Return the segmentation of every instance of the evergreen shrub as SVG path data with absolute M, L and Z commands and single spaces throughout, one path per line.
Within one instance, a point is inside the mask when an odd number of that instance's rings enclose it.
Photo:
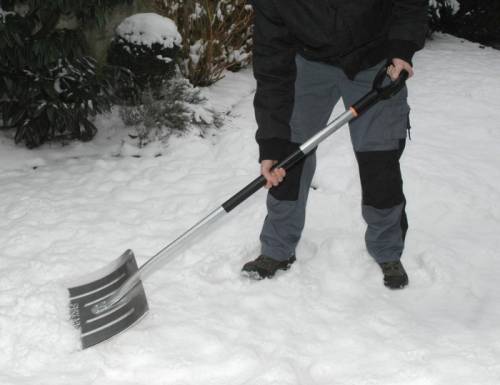
M 133 74 L 137 87 L 136 92 L 141 93 L 147 89 L 152 92 L 156 89 L 161 89 L 164 83 L 174 76 L 176 65 L 176 56 L 179 51 L 182 38 L 172 20 L 156 14 L 146 13 L 131 16 L 127 18 L 117 27 L 115 35 L 108 50 L 107 62 L 113 65 L 126 68 Z M 128 90 L 119 90 L 119 95 L 125 103 L 134 103 L 135 96 L 128 94 Z
M 201 94 L 199 89 L 192 86 L 193 85 L 179 73 L 163 83 L 161 87 L 153 92 L 149 87 L 141 93 L 140 103 L 133 106 L 122 106 L 120 112 L 124 123 L 135 128 L 136 132 L 129 136 L 135 140 L 136 145 L 141 148 L 154 141 L 165 141 L 173 134 L 182 133 L 192 127 L 197 127 L 202 135 L 208 127 L 218 127 L 221 123 L 221 116 L 215 112 L 206 99 Z
M 119 69 L 97 72 L 95 60 L 86 55 L 87 46 L 81 27 L 85 23 L 104 23 L 106 11 L 117 4 L 129 2 L 126 0 L 76 0 L 70 2 L 66 0 L 2 0 L 0 7 L 0 129 L 15 129 L 15 139 L 17 143 L 22 142 L 30 149 L 50 140 L 70 139 L 90 140 L 97 131 L 91 120 L 96 114 L 109 109 L 112 102 L 112 80 L 104 75 L 125 79 L 128 75 Z

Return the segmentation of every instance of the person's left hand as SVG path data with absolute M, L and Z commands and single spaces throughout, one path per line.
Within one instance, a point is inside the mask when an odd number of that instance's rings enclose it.
M 409 74 L 408 78 L 411 78 L 414 74 L 414 72 L 412 66 L 407 62 L 403 60 L 398 58 L 393 58 L 392 63 L 389 67 L 388 65 L 387 73 L 391 79 L 393 81 L 397 80 L 402 70 L 406 70 Z

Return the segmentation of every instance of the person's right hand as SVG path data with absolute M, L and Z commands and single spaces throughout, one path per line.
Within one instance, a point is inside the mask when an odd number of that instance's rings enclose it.
M 265 186 L 266 190 L 281 183 L 286 175 L 286 171 L 282 168 L 270 170 L 277 162 L 276 160 L 261 160 L 261 174 L 265 177 L 267 181 Z

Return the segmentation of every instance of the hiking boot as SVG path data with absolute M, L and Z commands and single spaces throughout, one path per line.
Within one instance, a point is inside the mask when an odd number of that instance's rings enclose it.
M 295 256 L 291 256 L 288 260 L 279 261 L 263 255 L 260 255 L 258 258 L 252 261 L 245 264 L 242 269 L 242 274 L 248 277 L 256 280 L 260 280 L 266 278 L 272 278 L 278 270 L 288 270 L 295 261 L 296 260 Z
M 395 261 L 385 262 L 379 264 L 381 268 L 384 275 L 384 285 L 392 289 L 399 289 L 405 287 L 408 283 L 408 277 L 406 272 L 403 266 L 399 260 Z

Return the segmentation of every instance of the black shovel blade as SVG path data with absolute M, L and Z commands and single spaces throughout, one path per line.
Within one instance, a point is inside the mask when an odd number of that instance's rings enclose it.
M 81 331 L 81 337 L 82 349 L 98 344 L 126 330 L 143 317 L 149 309 L 143 286 L 140 281 L 116 304 L 109 309 L 100 314 L 94 314 L 91 310 L 92 306 L 113 294 L 126 280 L 139 269 L 132 250 L 128 250 L 114 262 L 99 272 L 99 278 L 95 279 L 90 282 L 69 288 L 70 304 L 70 314 L 73 325 Z

